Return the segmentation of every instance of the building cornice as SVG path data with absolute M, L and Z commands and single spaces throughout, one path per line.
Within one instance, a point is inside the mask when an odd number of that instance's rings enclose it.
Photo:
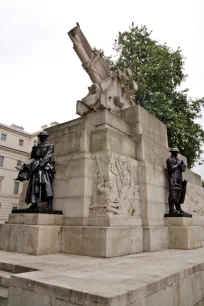
M 26 136 L 27 137 L 33 137 L 33 134 L 29 133 L 26 132 L 22 130 L 23 131 L 14 128 L 10 126 L 8 126 L 4 124 L 0 123 L 0 128 L 2 128 L 11 132 Z
M 20 196 L 20 193 L 19 195 L 7 194 L 0 194 L 0 198 L 4 198 L 17 199 L 18 200 Z
M 6 146 L 0 145 L 0 149 L 1 149 L 5 150 L 9 152 L 21 154 L 27 157 L 27 155 L 28 157 L 30 153 L 28 152 L 23 151 L 7 147 Z

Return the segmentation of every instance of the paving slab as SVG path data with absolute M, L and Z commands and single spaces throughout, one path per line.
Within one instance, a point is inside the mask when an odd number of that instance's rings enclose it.
M 55 299 L 61 299 L 68 303 L 75 305 L 95 305 L 93 302 L 93 296 L 102 299 L 97 305 L 114 305 L 123 306 L 130 305 L 137 306 L 137 302 L 168 288 L 178 283 L 183 280 L 204 272 L 204 248 L 193 250 L 167 250 L 154 253 L 145 253 L 126 256 L 116 258 L 104 259 L 83 256 L 59 254 L 48 255 L 37 257 L 23 254 L 0 251 L 0 263 L 21 266 L 38 271 L 16 274 L 11 276 L 10 286 L 14 288 L 28 291 L 30 290 L 34 295 L 39 293 L 45 296 L 51 296 Z M 83 301 L 79 302 L 79 294 Z M 195 299 L 194 305 L 200 301 Z M 74 295 L 78 295 L 74 301 Z

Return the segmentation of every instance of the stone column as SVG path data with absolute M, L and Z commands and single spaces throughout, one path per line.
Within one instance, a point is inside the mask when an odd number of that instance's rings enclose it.
M 104 109 L 99 112 L 92 112 L 79 119 L 48 129 L 50 136 L 50 141 L 55 145 L 56 173 L 54 195 L 54 209 L 63 211 L 64 215 L 64 225 L 62 233 L 62 252 L 94 256 L 109 257 L 135 253 L 143 251 L 143 235 L 141 215 L 141 205 L 139 197 L 138 177 L 137 172 L 138 163 L 135 157 L 135 143 L 130 136 L 131 130 L 129 124 L 124 121 L 124 119 L 113 114 L 108 110 Z
M 166 160 L 169 155 L 168 148 L 168 144 L 166 126 L 154 116 L 138 105 L 135 106 L 122 111 L 121 114 L 125 121 L 130 123 L 131 129 L 131 138 L 135 141 L 136 154 L 138 176 L 139 191 L 142 213 L 142 219 L 144 238 L 144 251 L 155 251 L 169 248 L 168 229 L 164 224 L 164 215 L 168 210 L 168 187 L 165 166 L 166 168 Z

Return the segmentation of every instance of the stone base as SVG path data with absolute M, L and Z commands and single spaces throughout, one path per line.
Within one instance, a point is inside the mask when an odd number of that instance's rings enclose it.
M 126 217 L 118 216 L 115 216 L 111 217 L 64 217 L 63 225 L 68 226 L 87 226 L 106 227 L 141 227 L 142 225 L 142 219 L 138 217 Z
M 79 226 L 62 226 L 62 253 L 81 255 L 91 256 L 96 257 L 106 257 L 104 258 L 133 254 L 143 252 L 143 229 L 140 227 L 101 227 Z
M 41 214 L 35 213 L 37 214 L 31 213 L 32 214 L 26 213 L 27 214 L 22 213 L 14 214 L 13 213 L 9 215 L 9 219 L 8 222 L 9 224 L 34 225 L 62 225 L 63 223 L 63 215 L 51 214 Z
M 170 226 L 191 226 L 192 224 L 192 218 L 190 217 L 171 217 L 173 216 L 165 218 L 165 225 Z
M 156 227 L 158 226 L 153 226 L 151 227 L 143 227 L 143 231 L 144 247 L 144 252 L 154 252 L 167 249 L 169 248 L 169 238 L 168 227 L 166 226 Z
M 17 213 L 19 214 L 10 214 L 8 224 L 1 225 L 0 236 L 1 234 L 0 247 L 1 249 L 9 251 L 33 255 L 45 255 L 55 253 L 59 253 L 61 250 L 61 226 L 63 223 L 63 215 L 49 214 L 27 214 L 29 213 L 23 214 Z
M 23 214 L 21 213 L 26 214 L 52 214 L 63 215 L 63 212 L 60 210 L 55 210 L 43 208 L 32 209 L 26 208 L 28 209 L 14 209 L 12 210 L 12 214 Z
M 1 227 L 1 236 L 0 247 L 2 250 L 33 255 L 44 255 L 58 253 L 60 252 L 61 244 L 61 226 L 53 226 L 31 225 L 9 224 L 2 224 Z
M 200 226 L 170 226 L 169 228 L 169 232 L 170 248 L 173 249 L 178 249 L 189 250 L 203 247 L 203 243 L 201 230 Z
M 8 300 L 8 306 L 103 306 L 203 306 L 202 300 L 204 299 L 204 249 L 201 249 L 189 251 L 168 250 L 150 254 L 140 254 L 132 256 L 127 256 L 118 258 L 106 259 L 72 255 L 59 255 L 45 256 L 42 260 L 32 256 L 26 256 L 22 254 L 13 254 L 6 252 L 0 252 L 0 261 L 2 270 L 12 268 L 11 272 L 13 273 L 9 283 Z M 27 271 L 22 271 L 22 268 L 27 268 Z M 34 267 L 35 271 L 29 272 L 33 269 Z
M 90 226 L 105 227 L 141 227 L 142 225 L 142 219 L 138 217 L 127 217 L 116 216 L 112 217 L 94 217 L 90 217 L 89 220 L 89 224 Z
M 164 215 L 165 218 L 192 218 L 192 214 L 186 213 L 187 212 L 183 213 L 179 213 L 178 212 L 174 213 L 169 213 Z

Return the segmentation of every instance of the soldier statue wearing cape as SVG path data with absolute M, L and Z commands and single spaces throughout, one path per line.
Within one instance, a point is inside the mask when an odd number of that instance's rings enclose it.
M 40 141 L 39 145 L 32 147 L 31 158 L 22 165 L 17 167 L 18 170 L 20 170 L 18 176 L 16 180 L 22 181 L 29 180 L 28 188 L 26 197 L 25 202 L 28 204 L 32 204 L 28 209 L 38 209 L 38 203 L 43 202 L 48 202 L 48 209 L 52 209 L 53 195 L 53 190 L 52 185 L 54 177 L 55 172 L 54 165 L 54 160 L 53 156 L 54 152 L 54 145 L 49 143 L 47 139 L 49 135 L 46 131 L 41 131 L 38 136 Z
M 186 190 L 187 181 L 183 181 L 182 174 L 186 169 L 186 166 L 183 160 L 179 160 L 177 156 L 179 152 L 178 148 L 173 148 L 169 151 L 171 152 L 171 156 L 167 159 L 166 163 L 167 163 L 168 176 L 169 186 L 169 214 L 177 214 L 179 213 L 183 214 L 187 214 L 182 209 L 180 205 L 184 203 Z

